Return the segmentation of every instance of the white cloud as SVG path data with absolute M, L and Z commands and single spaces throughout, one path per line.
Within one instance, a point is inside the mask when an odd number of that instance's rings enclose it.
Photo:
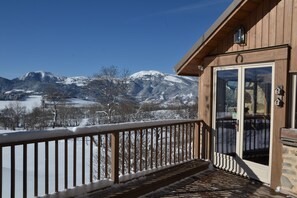
M 216 5 L 221 4 L 226 2 L 226 0 L 213 0 L 209 1 L 210 0 L 206 1 L 200 1 L 200 3 L 190 4 L 192 5 L 187 5 L 180 7 L 168 10 L 162 11 L 158 13 L 152 14 L 153 15 L 158 15 L 171 14 L 175 14 L 189 11 L 194 10 L 199 10 L 199 9 L 207 7 Z

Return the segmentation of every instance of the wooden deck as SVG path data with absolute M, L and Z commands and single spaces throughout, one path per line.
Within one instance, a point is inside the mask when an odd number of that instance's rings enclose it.
M 255 197 L 259 197 L 263 198 L 272 197 L 278 198 L 285 197 L 291 197 L 280 193 L 276 192 L 272 189 L 264 185 L 260 182 L 252 180 L 239 176 L 220 170 L 216 169 L 212 169 L 199 174 L 194 175 L 176 183 L 168 186 L 164 188 L 143 196 L 141 197 L 155 197 L 170 198 L 201 197 L 234 197 L 238 198 Z
M 199 172 L 207 170 L 209 166 L 209 162 L 204 161 L 200 160 L 194 160 L 164 169 L 158 171 L 139 178 L 118 184 L 112 186 L 105 189 L 92 191 L 90 186 L 88 185 L 77 187 L 64 192 L 60 192 L 54 195 L 48 196 L 57 198 L 64 197 L 81 197 L 79 198 L 87 197 L 91 198 L 104 197 L 120 198 L 125 197 L 138 197 L 151 192 L 157 190 L 162 187 L 165 187 L 175 182 L 183 179 Z M 96 189 L 95 185 L 93 188 Z
M 279 193 L 257 181 L 247 179 L 243 177 L 228 173 L 224 171 L 213 168 L 209 168 L 209 162 L 198 160 L 194 160 L 166 169 L 164 169 L 141 178 L 118 184 L 108 188 L 87 193 L 81 188 L 81 194 L 75 197 L 86 197 L 90 198 L 105 197 L 115 198 L 132 197 L 162 197 L 166 198 L 183 197 L 286 197 L 286 195 Z M 59 193 L 57 197 L 71 197 L 71 193 L 66 192 L 64 193 Z

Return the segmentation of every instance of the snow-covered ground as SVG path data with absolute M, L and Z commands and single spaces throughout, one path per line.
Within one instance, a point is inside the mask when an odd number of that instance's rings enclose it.
M 6 101 L 0 100 L 0 110 L 5 109 L 5 107 L 9 106 L 9 104 L 16 103 L 16 102 L 20 104 L 22 106 L 26 107 L 26 110 L 29 111 L 36 107 L 40 107 L 42 102 L 42 96 L 40 95 L 30 95 L 26 100 L 22 101 Z M 66 103 L 67 105 L 71 105 L 77 107 L 81 107 L 96 104 L 96 102 L 86 100 L 75 98 L 70 98 Z
M 29 96 L 26 100 L 22 101 L 2 101 L 1 99 L 0 104 L 0 110 L 5 109 L 6 106 L 9 106 L 9 104 L 18 102 L 21 106 L 25 106 L 27 110 L 28 111 L 32 110 L 34 107 L 38 107 L 42 105 L 41 104 L 42 96 L 38 95 L 33 95 Z
M 96 102 L 86 100 L 75 98 L 71 98 L 73 99 L 69 99 L 67 102 L 67 105 L 72 105 L 76 107 L 88 106 L 91 105 L 96 104 Z

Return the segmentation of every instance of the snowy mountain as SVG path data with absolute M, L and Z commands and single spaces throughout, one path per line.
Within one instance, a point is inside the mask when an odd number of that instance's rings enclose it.
M 63 80 L 63 78 L 59 77 L 56 76 L 49 72 L 37 71 L 35 72 L 29 72 L 24 75 L 23 76 L 18 78 L 18 80 L 23 81 L 32 81 L 49 82 L 57 82 Z
M 89 83 L 91 79 L 87 77 L 81 76 L 77 76 L 79 77 L 67 77 L 63 79 L 64 80 L 60 82 L 63 84 L 69 85 L 73 84 L 79 87 L 81 87 L 85 86 Z
M 142 71 L 134 74 L 130 76 L 130 95 L 131 95 L 141 102 L 149 102 L 167 104 L 187 104 L 193 102 L 196 98 L 198 94 L 197 82 L 197 78 L 191 78 L 168 74 L 164 74 L 160 72 L 156 71 Z
M 129 87 L 128 95 L 138 102 L 156 103 L 165 105 L 172 104 L 186 104 L 191 103 L 196 100 L 198 90 L 197 85 L 197 78 L 185 77 L 169 74 L 165 74 L 158 71 L 142 71 L 133 74 L 129 77 L 127 83 Z M 36 93 L 42 95 L 48 87 L 54 87 L 66 94 L 71 98 L 75 98 L 82 99 L 89 98 L 93 95 L 89 89 L 87 89 L 88 84 L 94 79 L 82 76 L 76 77 L 60 77 L 48 72 L 36 71 L 38 72 L 30 72 L 16 79 L 10 80 L 0 77 L 0 100 L 22 100 L 27 97 Z
M 140 78 L 145 79 L 149 79 L 153 77 L 157 77 L 164 76 L 166 75 L 158 71 L 150 70 L 148 71 L 142 71 L 135 73 L 130 76 L 131 79 L 138 79 Z

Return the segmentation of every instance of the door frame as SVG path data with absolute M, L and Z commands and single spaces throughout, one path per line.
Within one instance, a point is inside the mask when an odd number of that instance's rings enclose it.
M 275 62 L 266 62 L 268 63 L 246 64 L 242 64 L 231 66 L 213 67 L 212 76 L 213 74 L 213 89 L 212 94 L 213 98 L 212 105 L 213 106 L 212 113 L 212 127 L 214 130 L 212 137 L 214 143 L 213 146 L 214 165 L 220 168 L 242 175 L 249 176 L 253 178 L 257 179 L 269 185 L 271 180 L 272 154 L 273 132 L 274 105 L 273 103 L 274 99 L 274 92 Z M 244 116 L 243 108 L 244 104 L 244 90 L 245 70 L 251 68 L 261 68 L 264 67 L 272 67 L 271 80 L 271 93 L 270 116 L 270 133 L 269 156 L 269 162 L 268 166 L 242 159 L 243 148 L 243 144 Z M 216 101 L 217 97 L 216 93 L 217 87 L 217 71 L 231 70 L 235 68 L 238 72 L 238 80 L 237 103 L 237 120 L 239 120 L 239 130 L 236 134 L 236 156 L 234 157 L 220 153 L 216 153 L 216 135 L 215 131 L 216 127 Z

